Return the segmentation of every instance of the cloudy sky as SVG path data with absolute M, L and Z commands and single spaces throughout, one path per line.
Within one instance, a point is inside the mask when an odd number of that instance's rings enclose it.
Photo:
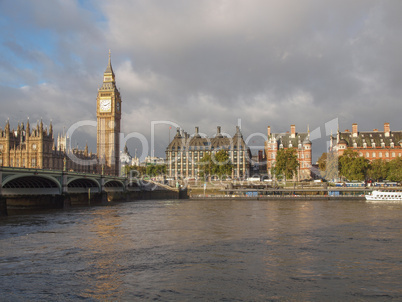
M 46 125 L 51 119 L 57 133 L 77 122 L 96 119 L 96 96 L 107 64 L 109 48 L 112 54 L 112 63 L 123 102 L 122 130 L 126 136 L 130 134 L 135 137 L 127 143 L 131 153 L 151 148 L 152 122 L 156 123 L 155 129 L 155 155 L 163 156 L 170 134 L 173 138 L 176 124 L 192 135 L 195 126 L 199 126 L 202 133 L 214 135 L 219 124 L 223 132 L 234 135 L 236 125 L 241 125 L 243 136 L 256 149 L 261 146 L 268 125 L 275 132 L 287 132 L 294 123 L 298 131 L 314 130 L 315 157 L 319 156 L 325 150 L 326 140 L 337 119 L 341 130 L 350 129 L 353 122 L 359 123 L 359 130 L 383 129 L 384 122 L 389 122 L 392 130 L 401 130 L 402 62 L 402 1 L 398 0 L 291 0 L 206 0 L 200 1 L 178 0 L 87 0 L 1 0 L 0 5 L 0 90 L 0 128 L 9 117 L 12 127 L 30 117 L 31 124 L 42 118 Z M 87 140 L 92 150 L 96 152 L 96 133 L 94 127 L 85 127 L 75 139 L 81 148 Z M 143 149 L 139 138 L 144 135 L 149 145 Z

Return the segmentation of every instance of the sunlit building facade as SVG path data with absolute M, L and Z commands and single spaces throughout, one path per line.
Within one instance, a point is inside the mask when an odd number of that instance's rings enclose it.
M 175 179 L 182 178 L 198 178 L 200 175 L 200 160 L 207 154 L 212 154 L 221 150 L 226 150 L 233 165 L 232 175 L 227 176 L 234 178 L 241 178 L 248 177 L 250 173 L 250 162 L 251 154 L 250 150 L 246 145 L 239 127 L 236 127 L 236 132 L 232 138 L 222 134 L 221 127 L 218 126 L 216 135 L 211 138 L 200 135 L 198 126 L 195 129 L 195 134 L 191 136 L 178 128 L 175 136 L 166 149 L 166 154 L 167 176 Z
M 16 130 L 10 128 L 10 124 L 7 120 L 4 130 L 0 128 L 0 166 L 7 167 L 25 168 L 46 169 L 60 170 L 91 173 L 96 172 L 96 166 L 90 163 L 96 162 L 96 156 L 88 151 L 88 145 L 85 150 L 69 149 L 66 136 L 59 136 L 59 140 L 56 148 L 54 143 L 52 123 L 50 123 L 49 129 L 45 128 L 42 121 L 38 122 L 32 129 L 28 120 L 25 126 L 24 123 L 19 124 Z
M 291 125 L 290 132 L 282 133 L 271 133 L 271 128 L 269 125 L 267 128 L 267 133 L 268 139 L 265 143 L 265 147 L 266 163 L 267 173 L 269 177 L 273 177 L 272 173 L 272 169 L 275 165 L 278 151 L 282 149 L 294 148 L 296 150 L 299 166 L 297 176 L 297 180 L 309 179 L 311 178 L 312 156 L 312 144 L 309 138 L 309 131 L 302 133 L 297 133 L 295 125 Z
M 352 131 L 346 130 L 343 132 L 338 131 L 336 137 L 332 137 L 331 142 L 331 146 L 337 153 L 340 157 L 347 149 L 351 149 L 356 152 L 361 156 L 371 161 L 378 159 L 389 161 L 398 157 L 402 157 L 402 131 L 391 131 L 389 123 L 384 123 L 384 131 L 379 131 L 378 129 L 374 129 L 371 131 L 358 131 L 358 124 L 354 123 L 352 126 Z

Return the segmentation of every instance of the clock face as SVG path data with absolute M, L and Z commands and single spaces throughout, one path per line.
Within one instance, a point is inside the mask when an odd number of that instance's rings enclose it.
M 100 106 L 100 112 L 110 112 L 111 110 L 111 99 L 101 99 L 100 102 L 99 108 Z

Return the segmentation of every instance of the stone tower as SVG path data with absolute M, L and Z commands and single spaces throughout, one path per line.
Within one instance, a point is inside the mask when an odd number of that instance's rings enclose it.
M 112 68 L 110 52 L 109 50 L 109 58 L 107 67 L 104 73 L 102 86 L 99 88 L 97 98 L 97 154 L 101 170 L 106 174 L 115 175 L 119 175 L 119 153 L 120 144 L 119 140 L 121 115 L 121 96 L 116 86 L 115 75 Z

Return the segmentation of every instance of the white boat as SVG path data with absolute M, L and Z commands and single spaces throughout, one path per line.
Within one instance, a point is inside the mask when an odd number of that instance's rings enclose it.
M 369 201 L 391 202 L 402 202 L 402 191 L 383 191 L 375 190 L 370 194 L 365 195 L 366 200 Z

